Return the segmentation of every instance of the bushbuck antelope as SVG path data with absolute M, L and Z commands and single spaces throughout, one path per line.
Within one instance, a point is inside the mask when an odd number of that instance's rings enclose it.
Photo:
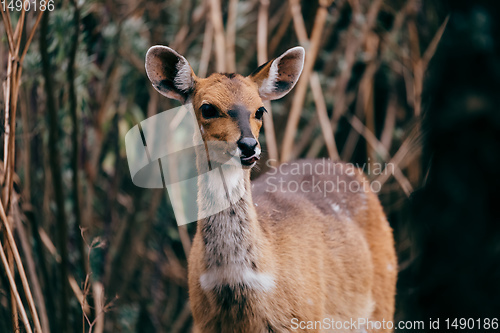
M 193 106 L 204 142 L 220 142 L 236 148 L 221 152 L 230 155 L 239 154 L 241 166 L 225 176 L 224 188 L 210 177 L 198 182 L 198 206 L 201 211 L 225 195 L 236 198 L 230 207 L 211 216 L 199 219 L 189 259 L 189 292 L 195 332 L 231 333 L 289 332 L 293 331 L 328 332 L 332 320 L 346 322 L 337 332 L 359 332 L 392 331 L 390 327 L 377 329 L 378 325 L 355 325 L 358 319 L 383 322 L 393 320 L 395 287 L 397 268 L 392 232 L 376 195 L 370 191 L 362 174 L 340 162 L 302 161 L 276 168 L 251 184 L 250 171 L 260 157 L 259 133 L 265 111 L 262 101 L 281 98 L 294 87 L 302 71 L 305 53 L 302 47 L 292 48 L 277 58 L 259 67 L 250 76 L 216 73 L 206 78 L 198 78 L 184 57 L 166 46 L 153 46 L 146 55 L 146 71 L 155 88 L 165 96 Z M 222 162 L 203 151 L 197 151 L 197 162 L 209 158 L 212 165 Z M 277 184 L 292 183 L 299 185 L 300 191 L 277 190 Z M 338 186 L 336 191 L 322 191 L 314 188 L 318 182 Z

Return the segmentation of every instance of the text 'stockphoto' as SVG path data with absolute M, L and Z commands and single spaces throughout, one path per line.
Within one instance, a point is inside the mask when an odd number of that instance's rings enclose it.
M 0 74 L 0 333 L 367 333 L 500 332 L 500 223 L 497 206 L 500 157 L 500 1 L 472 0 L 2 0 L 0 4 Z

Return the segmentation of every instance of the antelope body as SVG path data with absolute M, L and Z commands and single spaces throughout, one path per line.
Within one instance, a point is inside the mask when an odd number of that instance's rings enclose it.
M 195 332 L 318 332 L 329 331 L 329 327 L 307 327 L 306 323 L 326 320 L 349 321 L 364 318 L 372 321 L 393 320 L 397 268 L 392 232 L 376 195 L 366 185 L 367 181 L 360 173 L 342 163 L 327 162 L 328 173 L 317 171 L 321 161 L 301 161 L 279 168 L 251 183 L 250 171 L 260 157 L 259 132 L 265 111 L 262 101 L 281 98 L 293 88 L 302 72 L 305 51 L 300 47 L 292 48 L 279 57 L 261 66 L 247 78 L 237 74 L 213 74 L 207 78 L 196 77 L 186 59 L 168 47 L 156 46 L 150 49 L 146 57 L 146 69 L 153 86 L 165 96 L 193 105 L 204 141 L 228 143 L 237 149 L 228 149 L 221 154 L 239 154 L 242 167 L 226 170 L 224 187 L 209 177 L 199 181 L 198 202 L 200 210 L 215 204 L 225 196 L 231 198 L 232 206 L 213 215 L 199 220 L 189 259 L 189 290 Z M 392 331 L 360 326 L 331 330 L 337 332 Z M 292 182 L 300 184 L 300 191 L 276 191 L 276 184 Z M 338 190 L 329 192 L 315 190 L 315 182 L 338 185 Z M 200 151 L 197 155 L 197 163 L 208 156 Z M 212 164 L 222 163 L 215 155 L 209 157 Z M 355 191 L 348 184 L 360 184 Z

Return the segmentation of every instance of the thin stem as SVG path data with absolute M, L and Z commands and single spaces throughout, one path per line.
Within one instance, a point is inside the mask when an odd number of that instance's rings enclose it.
M 74 8 L 73 22 L 75 30 L 70 50 L 67 77 L 69 89 L 68 88 L 70 108 L 70 113 L 73 129 L 71 136 L 71 140 L 73 149 L 71 155 L 71 167 L 73 175 L 72 180 L 72 191 L 74 203 L 75 229 L 74 231 L 76 235 L 80 235 L 80 227 L 83 227 L 82 223 L 80 203 L 79 163 L 80 164 L 79 158 L 80 154 L 79 143 L 79 128 L 78 105 L 78 99 L 75 86 L 75 78 L 76 74 L 75 63 L 78 48 L 80 31 L 80 9 L 75 2 L 73 2 Z M 84 276 L 87 276 L 88 272 L 88 265 L 85 252 L 84 243 L 82 237 L 76 237 L 77 241 L 77 245 L 80 252 L 80 265 Z
M 60 282 L 62 286 L 60 294 L 61 316 L 60 315 L 62 332 L 69 332 L 69 306 L 68 283 L 68 260 L 67 237 L 67 229 L 66 216 L 64 208 L 64 195 L 62 185 L 62 176 L 60 166 L 60 159 L 58 147 L 59 135 L 58 117 L 53 92 L 52 74 L 47 47 L 48 23 L 50 12 L 48 12 L 43 17 L 41 24 L 40 47 L 43 73 L 45 80 L 46 103 L 49 120 L 49 160 L 57 209 L 57 215 L 56 219 L 57 223 L 59 250 L 61 255 L 60 274 Z
M 306 54 L 306 58 L 303 71 L 300 79 L 295 89 L 293 100 L 284 136 L 281 157 L 282 161 L 288 161 L 291 155 L 294 141 L 303 107 L 305 100 L 308 84 L 316 59 L 319 49 L 322 34 L 328 12 L 326 8 L 321 5 L 317 11 L 311 36 Z M 291 2 L 294 20 L 294 23 L 299 40 L 303 41 L 307 41 L 307 33 L 303 29 L 297 28 L 297 24 L 301 25 L 303 20 L 297 0 Z
M 28 333 L 32 333 L 32 331 L 26 312 L 24 308 L 19 294 L 17 290 L 16 284 L 13 276 L 9 268 L 9 263 L 7 260 L 1 241 L 0 242 L 0 257 L 8 278 L 11 291 L 20 310 L 21 318 L 25 327 L 25 328 Z
M 258 64 L 264 64 L 268 59 L 267 43 L 268 29 L 268 18 L 269 0 L 261 0 L 260 3 L 258 15 L 257 38 Z M 267 148 L 269 155 L 269 160 L 272 165 L 277 165 L 279 161 L 278 149 L 275 132 L 271 104 L 270 102 L 266 101 L 265 106 L 268 112 L 264 117 L 264 128 Z
M 220 0 L 210 0 L 210 12 L 211 16 L 212 24 L 214 28 L 215 36 L 215 42 L 216 46 L 215 50 L 216 54 L 216 70 L 219 72 L 225 72 L 225 63 L 226 65 L 225 56 L 226 49 L 225 44 L 224 29 L 223 25 Z
M 211 55 L 212 51 L 213 38 L 214 32 L 213 26 L 211 20 L 207 20 L 206 22 L 202 50 L 199 68 L 198 71 L 198 76 L 201 78 L 205 78 L 207 74 Z
M 330 159 L 335 160 L 339 160 L 339 155 L 335 141 L 334 132 L 330 123 L 329 118 L 327 112 L 327 108 L 321 87 L 321 85 L 318 73 L 314 72 L 311 75 L 310 80 L 311 90 L 312 90 L 319 119 L 320 126 L 324 137 Z
M 42 331 L 38 315 L 32 295 L 29 283 L 27 279 L 23 264 L 17 247 L 4 209 L 3 204 L 0 203 L 0 218 L 2 222 L 4 228 L 6 232 L 7 239 L 9 247 L 12 252 L 14 259 L 15 263 L 16 263 L 28 303 L 29 308 L 35 325 L 36 332 L 42 332 Z
M 226 70 L 229 72 L 235 72 L 236 70 L 235 43 L 236 39 L 236 27 L 238 8 L 238 0 L 229 0 L 228 13 L 226 33 Z
M 9 51 L 14 54 L 14 42 L 12 28 L 10 20 L 10 10 L 4 11 L 2 9 L 1 13 L 4 24 L 5 29 L 6 31 L 8 44 L 9 46 Z
M 39 13 L 28 38 L 23 49 L 23 51 L 19 62 L 22 64 L 32 40 L 43 15 L 44 11 L 40 11 L 40 13 Z

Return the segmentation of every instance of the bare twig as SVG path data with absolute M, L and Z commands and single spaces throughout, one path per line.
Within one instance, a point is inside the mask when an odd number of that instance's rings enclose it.
M 33 27 L 27 41 L 24 46 L 23 53 L 19 59 L 19 55 L 25 16 L 24 6 L 14 34 L 12 34 L 9 11 L 2 12 L 2 16 L 4 20 L 4 25 L 8 36 L 8 40 L 12 42 L 12 47 L 9 52 L 8 59 L 7 77 L 4 83 L 5 119 L 5 132 L 4 153 L 5 175 L 3 181 L 3 198 L 7 214 L 9 213 L 14 170 L 15 152 L 15 125 L 18 97 L 23 60 L 35 32 L 41 16 L 43 12 L 38 13 L 38 18 Z
M 16 225 L 16 230 L 19 237 L 22 250 L 26 260 L 28 275 L 30 278 L 31 284 L 35 298 L 40 314 L 40 319 L 43 332 L 50 332 L 48 317 L 42 290 L 39 279 L 38 278 L 36 265 L 33 257 L 32 250 L 27 233 L 26 232 L 20 217 L 21 214 L 18 207 L 17 202 L 13 202 L 13 214 Z
M 414 128 L 400 146 L 396 153 L 393 156 L 388 163 L 388 165 L 395 165 L 400 169 L 404 168 L 410 164 L 420 153 L 421 149 L 421 143 L 422 137 L 420 131 L 420 123 L 415 123 Z M 384 172 L 374 179 L 380 184 L 384 185 L 386 181 L 390 178 L 391 174 Z
M 295 89 L 291 108 L 283 140 L 281 156 L 281 161 L 288 161 L 292 152 L 293 144 L 304 102 L 311 73 L 317 56 L 323 30 L 328 12 L 325 6 L 320 6 L 317 11 L 311 36 L 306 53 L 306 57 L 303 71 L 301 77 Z M 300 5 L 297 0 L 290 0 L 294 24 L 299 40 L 303 46 L 307 40 L 307 34 L 303 28 L 299 27 L 303 25 L 303 19 L 300 9 Z
M 269 0 L 261 0 L 258 13 L 257 34 L 257 56 L 259 64 L 263 64 L 268 61 L 267 48 L 268 20 Z M 277 165 L 279 162 L 278 150 L 274 126 L 271 103 L 267 100 L 264 104 L 268 112 L 264 117 L 264 130 L 265 132 L 267 149 L 269 154 L 269 160 L 272 165 Z
M 11 228 L 4 209 L 3 204 L 0 203 L 0 218 L 2 222 L 4 230 L 5 230 L 9 247 L 13 254 L 15 262 L 17 266 L 26 297 L 31 314 L 33 318 L 34 323 L 36 332 L 42 332 L 40 323 L 34 300 L 32 296 L 30 287 L 25 273 L 23 264 L 12 233 Z M 21 313 L 24 312 L 24 308 L 20 309 Z
M 180 314 L 177 318 L 175 322 L 173 324 L 171 331 L 173 333 L 177 333 L 181 332 L 182 329 L 187 321 L 191 316 L 191 310 L 189 302 L 186 302 L 183 309 Z
M 50 157 L 49 159 L 52 177 L 57 209 L 57 218 L 58 240 L 59 250 L 61 254 L 60 275 L 60 280 L 62 287 L 60 294 L 61 308 L 61 329 L 65 332 L 69 332 L 69 301 L 67 277 L 68 275 L 68 262 L 67 235 L 67 226 L 66 215 L 64 207 L 64 198 L 59 151 L 57 147 L 59 139 L 59 130 L 58 117 L 55 102 L 50 61 L 47 49 L 48 21 L 50 12 L 47 12 L 43 17 L 41 25 L 40 44 L 40 50 L 42 61 L 42 67 L 45 80 L 45 86 L 47 110 L 49 117 L 49 151 Z
M 15 50 L 15 54 L 18 55 L 19 53 L 21 42 L 21 37 L 23 30 L 26 12 L 25 10 L 25 6 L 22 6 L 21 14 L 17 23 L 16 28 L 14 35 L 14 40 L 16 41 Z
M 55 246 L 52 242 L 50 238 L 47 234 L 42 228 L 38 228 L 35 232 L 39 235 L 41 241 L 45 247 L 53 257 L 57 263 L 61 263 L 61 257 L 58 252 Z M 84 294 L 80 288 L 74 277 L 70 273 L 66 278 L 66 279 L 74 294 L 76 299 L 82 304 L 84 299 Z M 87 315 L 91 313 L 89 306 L 85 304 L 84 311 Z
M 70 49 L 67 75 L 69 99 L 69 108 L 73 129 L 71 135 L 72 150 L 71 155 L 72 183 L 73 206 L 75 222 L 75 234 L 79 235 L 82 224 L 80 196 L 80 182 L 79 178 L 80 152 L 79 127 L 80 122 L 78 112 L 78 99 L 75 84 L 76 69 L 75 64 L 79 42 L 80 30 L 80 9 L 75 1 L 73 2 L 74 12 L 73 16 L 74 34 Z M 80 267 L 85 277 L 88 273 L 88 264 L 86 260 L 85 250 L 82 238 L 76 237 L 77 246 L 80 252 Z
M 414 111 L 416 116 L 421 115 L 421 96 L 423 88 L 424 73 L 427 69 L 429 61 L 431 60 L 435 52 L 443 34 L 449 19 L 448 15 L 436 33 L 431 42 L 422 56 L 420 54 L 418 31 L 414 21 L 408 22 L 408 27 L 410 39 L 410 44 L 412 51 L 413 80 L 414 96 Z
M 313 72 L 310 79 L 311 89 L 312 90 L 321 128 L 325 141 L 330 159 L 335 160 L 339 160 L 339 155 L 338 153 L 333 130 L 327 113 L 327 109 L 324 97 L 322 91 L 319 76 L 316 72 Z
M 389 160 L 390 156 L 381 142 L 377 140 L 374 134 L 355 116 L 347 117 L 348 120 L 355 130 L 359 132 L 373 148 L 385 161 Z M 409 197 L 413 191 L 413 187 L 409 181 L 404 175 L 399 167 L 395 165 L 394 170 L 394 176 L 407 196 Z
M 20 63 L 23 63 L 24 57 L 25 57 L 30 44 L 33 38 L 37 28 L 40 22 L 43 15 L 44 11 L 40 11 L 40 13 L 39 13 L 28 38 L 23 49 L 23 52 L 20 58 Z
M 422 67 L 426 69 L 428 65 L 428 64 L 434 55 L 436 51 L 440 41 L 448 23 L 449 19 L 450 16 L 448 15 L 443 22 L 434 36 L 424 53 L 421 60 L 422 62 Z
M 10 10 L 4 11 L 2 9 L 1 13 L 4 24 L 4 26 L 6 31 L 9 48 L 10 53 L 14 53 L 15 49 L 14 48 L 14 42 L 12 28 L 10 20 Z
M 319 122 L 317 113 L 315 113 L 313 117 L 309 121 L 307 125 L 303 128 L 300 137 L 294 146 L 294 149 L 291 158 L 292 160 L 298 158 L 311 142 L 311 141 L 314 136 Z
M 341 157 L 343 161 L 350 161 L 357 145 L 360 135 L 355 129 L 351 127 L 349 134 L 343 147 Z M 355 114 L 360 120 L 364 120 L 364 112 L 363 97 L 362 99 L 358 90 L 358 95 L 356 99 L 355 108 Z M 364 76 L 369 74 L 366 70 Z M 364 81 L 362 77 L 361 82 Z M 348 105 L 351 103 L 345 103 Z
M 371 3 L 371 5 L 366 15 L 366 23 L 362 26 L 360 36 L 354 37 L 359 12 L 353 15 L 353 20 L 350 25 L 348 34 L 353 37 L 353 42 L 348 43 L 345 53 L 345 64 L 342 69 L 338 82 L 335 88 L 335 107 L 332 116 L 332 125 L 336 128 L 338 121 L 346 109 L 345 96 L 348 83 L 352 74 L 352 69 L 356 59 L 356 55 L 360 47 L 363 45 L 368 34 L 372 29 L 375 24 L 378 13 L 383 0 L 376 0 Z
M 228 14 L 226 28 L 226 70 L 229 72 L 235 72 L 236 70 L 235 44 L 236 38 L 236 26 L 238 10 L 238 0 L 229 0 L 228 10 Z
M 207 74 L 212 51 L 213 37 L 214 32 L 212 23 L 211 19 L 206 21 L 204 36 L 202 49 L 200 62 L 198 72 L 198 76 L 201 78 L 205 78 Z
M 269 43 L 269 54 L 274 54 L 279 45 L 288 29 L 291 21 L 292 19 L 292 14 L 290 10 L 286 10 L 284 16 L 281 20 L 276 32 L 273 35 Z M 286 3 L 282 6 L 287 6 L 288 8 L 288 2 L 284 2 Z
M 1 241 L 0 242 L 0 255 L 2 263 L 5 269 L 11 291 L 19 308 L 22 320 L 26 330 L 29 333 L 33 332 L 32 331 L 28 318 L 16 286 L 14 278 L 11 272 L 9 267 L 9 263 L 7 260 Z
M 380 141 L 383 144 L 387 151 L 389 151 L 391 147 L 392 140 L 394 132 L 396 117 L 397 107 L 398 109 L 397 102 L 397 98 L 395 94 L 391 94 L 389 98 L 384 125 L 382 132 Z
M 210 12 L 211 16 L 212 24 L 214 28 L 215 37 L 215 41 L 216 47 L 215 46 L 216 58 L 216 70 L 219 72 L 225 72 L 226 70 L 225 52 L 226 52 L 224 32 L 221 9 L 221 5 L 220 0 L 210 0 Z

